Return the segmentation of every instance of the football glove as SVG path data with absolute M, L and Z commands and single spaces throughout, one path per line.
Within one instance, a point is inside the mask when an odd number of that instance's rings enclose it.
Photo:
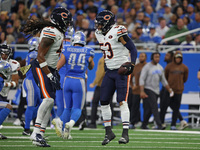
M 124 75 L 129 75 L 133 72 L 134 66 L 132 63 L 124 63 L 126 64 L 121 65 L 127 69 L 127 70 Z
M 61 88 L 60 84 L 59 79 L 55 77 L 52 73 L 50 73 L 46 76 L 49 78 L 53 88 L 56 90 L 60 90 Z

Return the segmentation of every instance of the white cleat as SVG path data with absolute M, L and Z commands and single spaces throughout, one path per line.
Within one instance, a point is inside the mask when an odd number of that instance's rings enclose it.
M 56 118 L 52 120 L 52 124 L 54 125 L 56 133 L 58 137 L 62 137 L 62 128 L 63 122 L 59 119 L 61 118 Z
M 180 123 L 180 127 L 177 129 L 182 130 L 183 130 L 189 126 L 187 122 L 184 120 L 183 119 Z
M 66 123 L 65 126 L 63 137 L 63 139 L 70 139 L 70 138 L 71 134 L 70 136 L 71 129 L 72 127 L 68 124 L 70 123 Z

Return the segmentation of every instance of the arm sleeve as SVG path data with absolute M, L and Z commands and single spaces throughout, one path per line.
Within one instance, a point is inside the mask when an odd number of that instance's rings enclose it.
M 137 50 L 133 42 L 128 36 L 129 35 L 123 35 L 123 37 L 126 42 L 126 44 L 124 46 L 130 51 L 131 55 L 131 61 L 134 65 L 135 64 L 137 56 Z

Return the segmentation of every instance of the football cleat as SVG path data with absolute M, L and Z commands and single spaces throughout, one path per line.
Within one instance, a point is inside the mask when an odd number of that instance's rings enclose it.
M 189 126 L 187 122 L 184 120 L 183 119 L 180 123 L 180 127 L 177 129 L 182 130 L 183 130 Z
M 129 138 L 128 135 L 124 135 L 119 139 L 118 143 L 121 144 L 125 144 L 129 142 Z
M 107 144 L 111 141 L 116 137 L 114 133 L 111 131 L 111 133 L 110 133 L 106 135 L 105 134 L 105 139 L 103 140 L 102 145 L 106 145 Z
M 65 127 L 63 137 L 65 139 L 69 139 L 70 134 L 71 130 L 71 127 L 68 122 L 67 124 L 66 122 Z
M 34 139 L 33 140 L 33 144 L 40 147 L 50 147 L 49 143 L 48 145 L 47 143 L 44 138 L 43 138 L 41 134 L 36 133 L 36 135 Z
M 6 139 L 8 138 L 0 133 L 0 139 Z
M 33 132 L 29 129 L 25 129 L 22 133 L 22 135 L 25 135 L 30 136 L 32 133 Z
M 59 119 L 61 118 L 56 118 L 52 120 L 52 124 L 54 125 L 57 136 L 62 137 L 62 130 L 63 122 Z

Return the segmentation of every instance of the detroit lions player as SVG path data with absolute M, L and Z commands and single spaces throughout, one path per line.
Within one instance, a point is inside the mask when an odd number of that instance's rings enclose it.
M 11 71 L 12 69 L 10 65 L 7 61 L 1 60 L 0 61 L 0 92 L 4 86 L 4 80 L 8 79 L 9 77 L 10 79 L 10 74 L 13 72 Z M 2 100 L 0 100 L 0 125 L 2 125 L 3 121 L 4 121 L 11 111 L 12 109 L 12 105 L 9 104 L 9 103 Z M 0 139 L 6 139 L 8 138 L 0 133 Z
M 64 124 L 65 125 L 63 137 L 68 139 L 72 128 L 81 115 L 81 112 L 84 105 L 85 99 L 85 73 L 87 68 L 91 70 L 94 66 L 94 62 L 93 60 L 94 54 L 94 50 L 90 48 L 84 47 L 86 43 L 86 38 L 83 32 L 79 31 L 74 34 L 74 36 L 72 39 L 72 45 L 74 46 L 65 47 L 65 48 L 57 65 L 57 69 L 60 69 L 65 63 L 66 67 L 66 76 L 64 80 L 63 88 L 65 104 L 65 108 L 63 113 L 60 118 L 56 120 L 56 132 L 58 136 L 62 136 L 62 124 Z
M 57 107 L 57 115 L 59 118 L 62 114 L 64 109 L 64 104 L 63 93 L 62 88 L 60 90 L 56 90 L 56 99 L 55 99 Z M 72 27 L 68 27 L 66 32 L 65 33 L 65 38 L 63 42 L 63 49 L 66 49 L 64 48 L 71 45 L 70 39 L 71 41 L 72 36 L 74 33 L 74 29 Z M 60 67 L 59 73 L 60 77 L 61 88 L 62 86 L 63 88 L 64 78 L 66 74 L 66 68 L 64 65 L 61 69 Z M 55 125 L 55 123 L 53 120 L 52 123 L 53 124 Z
M 25 112 L 25 125 L 24 130 L 22 134 L 25 135 L 31 135 L 32 131 L 30 129 L 30 124 L 31 120 L 35 118 L 37 113 L 37 110 L 39 106 L 42 101 L 40 93 L 40 89 L 39 88 L 35 82 L 33 75 L 31 70 L 30 70 L 26 73 L 26 77 L 23 82 L 23 89 L 25 90 L 27 103 L 27 108 Z M 28 41 L 29 47 L 29 52 L 26 57 L 26 66 L 30 64 L 30 63 L 33 59 L 37 58 L 38 51 L 37 53 L 39 42 L 39 38 L 37 37 L 33 37 Z
M 12 50 L 8 45 L 4 44 L 3 44 L 1 45 L 0 46 L 1 60 L 8 61 L 12 69 L 12 75 L 8 78 L 4 80 L 4 86 L 0 93 L 0 100 L 7 101 L 8 91 L 9 93 L 10 88 L 15 88 L 18 84 L 19 77 L 18 74 L 18 70 L 20 66 L 19 62 L 17 62 L 17 61 L 10 58 L 12 54 Z
M 119 140 L 119 144 L 125 144 L 129 142 L 128 132 L 129 126 L 129 109 L 127 104 L 127 100 L 129 88 L 130 75 L 126 76 L 132 73 L 137 56 L 137 51 L 135 46 L 132 41 L 128 36 L 127 29 L 123 26 L 115 24 L 115 17 L 113 13 L 107 10 L 104 10 L 98 14 L 95 21 L 96 27 L 95 35 L 99 43 L 100 47 L 103 52 L 106 66 L 106 73 L 102 82 L 101 89 L 101 95 L 100 97 L 102 114 L 106 131 L 105 135 L 105 139 L 103 140 L 102 145 L 105 145 L 115 138 L 115 134 L 111 131 L 111 111 L 109 102 L 113 95 L 116 89 L 117 91 L 117 101 L 120 105 L 121 115 L 123 125 L 123 129 L 122 136 Z M 122 64 L 129 61 L 129 51 L 131 55 L 131 64 L 124 66 L 129 70 L 127 75 L 118 75 L 118 70 Z
M 37 58 L 31 61 L 33 75 L 35 80 L 41 91 L 41 95 L 43 100 L 38 110 L 37 115 L 36 121 L 33 133 L 32 132 L 31 139 L 33 140 L 33 144 L 43 147 L 51 147 L 46 142 L 43 136 L 47 126 L 52 108 L 54 104 L 55 94 L 56 90 L 60 89 L 59 75 L 56 69 L 57 62 L 59 59 L 59 53 L 61 52 L 63 39 L 64 39 L 64 35 L 67 29 L 72 23 L 72 16 L 70 12 L 66 9 L 61 7 L 58 7 L 53 10 L 50 16 L 50 21 L 46 20 L 28 20 L 24 26 L 23 31 L 25 34 L 29 34 L 34 35 L 40 31 L 40 41 Z

